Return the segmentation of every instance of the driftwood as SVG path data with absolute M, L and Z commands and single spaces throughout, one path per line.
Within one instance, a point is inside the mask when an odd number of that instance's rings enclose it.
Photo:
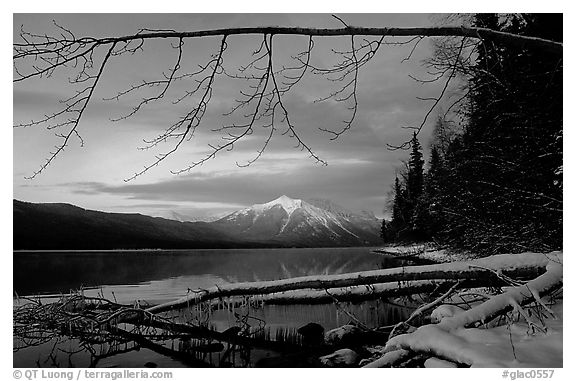
M 252 296 L 272 294 L 277 295 L 258 298 L 268 303 L 309 303 L 313 300 L 329 301 L 330 297 L 327 292 L 342 297 L 353 294 L 361 295 L 367 299 L 371 294 L 373 298 L 384 296 L 388 292 L 393 295 L 392 289 L 402 288 L 401 282 L 413 282 L 405 286 L 414 288 L 413 293 L 429 291 L 432 283 L 415 283 L 412 281 L 455 280 L 481 280 L 488 284 L 498 279 L 497 273 L 517 279 L 532 279 L 544 273 L 548 259 L 544 254 L 526 253 L 514 255 L 500 255 L 469 261 L 394 268 L 335 275 L 311 276 L 271 281 L 227 284 L 207 289 L 196 290 L 186 297 L 149 308 L 148 312 L 155 313 L 184 308 L 208 301 L 236 296 Z M 378 285 L 379 292 L 370 288 L 374 285 Z M 298 293 L 287 293 L 299 289 Z M 338 290 L 346 287 L 352 290 Z M 425 287 L 419 292 L 418 287 Z
M 55 341 L 62 337 L 77 339 L 81 342 L 79 350 L 91 353 L 91 364 L 95 365 L 101 359 L 125 352 L 146 348 L 164 356 L 174 359 L 188 366 L 199 367 L 215 366 L 201 358 L 207 353 L 220 352 L 224 347 L 223 343 L 228 343 L 228 351 L 234 350 L 234 346 L 270 350 L 281 353 L 299 352 L 311 349 L 321 350 L 321 354 L 325 354 L 322 348 L 312 348 L 307 345 L 266 339 L 266 335 L 257 335 L 259 331 L 250 330 L 248 325 L 235 326 L 220 333 L 207 327 L 175 322 L 141 309 L 115 303 L 103 298 L 87 297 L 79 293 L 65 296 L 56 302 L 44 304 L 39 300 L 30 300 L 24 304 L 15 306 L 13 315 L 14 321 L 13 333 L 15 341 L 14 351 Z M 175 350 L 174 343 L 183 343 L 191 339 L 196 339 L 200 342 Z M 46 355 L 55 361 L 54 348 Z M 173 344 L 171 349 L 164 344 L 167 338 Z M 125 348 L 116 348 L 121 343 Z

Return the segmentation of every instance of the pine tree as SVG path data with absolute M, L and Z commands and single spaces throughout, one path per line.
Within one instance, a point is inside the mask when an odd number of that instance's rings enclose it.
M 442 160 L 439 152 L 436 146 L 432 146 L 430 154 L 429 167 L 427 172 L 425 186 L 425 190 L 428 195 L 432 200 L 436 199 L 439 195 L 440 189 L 440 184 L 444 175 L 442 165 Z
M 443 219 L 445 237 L 451 242 L 466 249 L 487 253 L 533 250 L 549 250 L 562 247 L 562 187 L 557 174 L 562 165 L 562 61 L 529 49 L 504 47 L 488 42 L 481 42 L 477 49 L 477 58 L 469 83 L 470 94 L 467 113 L 467 123 L 461 138 L 454 140 L 444 158 L 445 174 L 441 181 L 441 209 L 447 212 Z M 562 15 L 509 15 L 481 14 L 475 16 L 475 25 L 517 34 L 522 34 L 562 41 Z
M 408 172 L 407 187 L 408 197 L 414 206 L 422 193 L 424 181 L 424 163 L 422 149 L 416 134 L 415 131 L 413 137 L 410 143 L 411 145 L 411 152 L 408 167 L 409 165 Z
M 423 238 L 428 239 L 435 238 L 437 234 L 442 228 L 442 206 L 443 202 L 441 186 L 445 180 L 445 172 L 440 154 L 436 146 L 432 146 L 431 150 L 428 170 L 425 177 L 424 191 L 417 206 L 416 217 L 416 227 L 422 232 Z
M 545 251 L 562 249 L 562 110 L 562 59 L 524 47 L 512 47 L 483 39 L 477 46 L 475 62 L 462 71 L 468 81 L 468 98 L 459 115 L 463 118 L 459 133 L 455 135 L 453 130 L 445 131 L 446 121 L 439 119 L 433 137 L 443 139 L 432 146 L 428 170 L 424 176 L 424 162 L 418 137 L 413 136 L 406 176 L 403 180 L 396 179 L 393 218 L 391 222 L 395 229 L 397 239 L 407 241 L 433 237 L 453 246 L 483 254 L 532 250 Z M 479 14 L 474 17 L 474 25 L 500 31 L 562 41 L 562 14 L 537 14 L 519 15 Z
M 394 198 L 392 214 L 392 219 L 390 225 L 388 229 L 393 240 L 396 241 L 400 240 L 403 233 L 407 227 L 407 221 L 405 215 L 406 203 L 405 196 L 405 192 L 402 186 L 400 179 L 396 175 L 394 186 Z
M 380 235 L 382 239 L 385 243 L 392 242 L 394 241 L 395 236 L 394 232 L 390 223 L 385 220 L 387 219 L 383 219 L 382 222 L 381 227 L 381 231 Z
M 422 227 L 426 206 L 422 204 L 422 198 L 424 186 L 424 163 L 422 149 L 417 137 L 415 132 L 411 141 L 411 151 L 408 165 L 407 186 L 407 200 L 405 213 L 408 220 L 410 240 L 419 240 L 423 239 Z

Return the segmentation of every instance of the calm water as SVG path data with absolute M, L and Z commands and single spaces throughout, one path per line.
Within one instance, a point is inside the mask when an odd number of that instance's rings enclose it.
M 310 275 L 335 274 L 399 266 L 402 262 L 394 258 L 371 253 L 369 248 L 333 248 L 329 249 L 281 249 L 103 252 L 14 252 L 14 293 L 20 296 L 36 296 L 49 301 L 73 290 L 84 289 L 85 295 L 101 295 L 121 303 L 132 303 L 137 299 L 145 303 L 155 304 L 185 296 L 188 289 L 206 288 L 229 283 L 279 279 Z M 60 337 L 43 344 L 19 350 L 14 355 L 14 366 L 25 367 L 50 366 L 100 366 L 142 367 L 148 361 L 162 367 L 171 367 L 191 365 L 180 359 L 160 354 L 153 350 L 141 348 L 132 351 L 129 343 L 125 343 L 121 350 L 105 346 L 99 348 L 101 357 L 95 363 L 93 354 L 80 350 L 82 342 Z M 306 323 L 316 322 L 329 329 L 348 323 L 350 318 L 332 305 L 267 306 L 249 311 L 255 322 L 265 321 L 267 338 L 287 337 L 292 341 L 297 340 L 295 330 Z M 408 309 L 379 302 L 371 302 L 358 305 L 347 304 L 344 308 L 370 327 L 389 325 L 403 318 L 409 313 Z M 234 311 L 224 310 L 213 314 L 209 324 L 220 331 L 238 323 Z M 252 351 L 250 359 L 226 359 L 237 366 L 252 366 L 256 359 L 275 355 L 269 351 Z M 203 361 L 217 366 L 223 353 L 203 354 Z M 182 347 L 182 342 L 173 342 L 166 344 L 177 350 Z M 54 356 L 54 348 L 61 349 Z

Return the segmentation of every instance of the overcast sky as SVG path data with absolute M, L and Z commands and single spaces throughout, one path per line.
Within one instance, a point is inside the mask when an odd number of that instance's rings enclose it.
M 383 45 L 377 56 L 360 71 L 358 92 L 358 114 L 351 130 L 334 142 L 318 128 L 338 129 L 349 115 L 345 105 L 332 101 L 317 103 L 316 99 L 327 95 L 336 88 L 328 81 L 307 77 L 284 98 L 292 121 L 305 141 L 329 166 L 319 166 L 305 153 L 293 148 L 296 142 L 288 136 L 277 135 L 261 158 L 249 167 L 241 168 L 235 165 L 251 159 L 264 140 L 266 131 L 256 132 L 231 152 L 224 153 L 201 167 L 180 175 L 172 175 L 170 171 L 184 168 L 207 153 L 209 143 L 217 142 L 219 137 L 210 130 L 232 120 L 222 116 L 246 88 L 240 82 L 219 77 L 206 115 L 194 138 L 161 165 L 130 182 L 122 181 L 154 160 L 154 152 L 138 150 L 143 140 L 152 138 L 174 122 L 191 104 L 171 104 L 194 83 L 183 81 L 175 85 L 164 101 L 149 105 L 132 118 L 118 122 L 110 120 L 130 111 L 146 93 L 116 101 L 102 101 L 145 79 L 158 79 L 174 65 L 177 51 L 169 46 L 176 41 L 165 40 L 145 44 L 144 51 L 133 56 L 113 58 L 103 75 L 93 99 L 79 126 L 79 131 L 86 143 L 81 148 L 77 139 L 41 174 L 32 180 L 26 180 L 42 163 L 57 142 L 52 131 L 36 127 L 14 129 L 13 138 L 14 153 L 13 182 L 14 198 L 32 202 L 65 202 L 91 209 L 118 212 L 134 212 L 163 216 L 172 211 L 187 215 L 203 216 L 230 212 L 255 203 L 263 203 L 285 194 L 294 198 L 327 198 L 351 210 L 369 210 L 381 217 L 396 172 L 408 155 L 407 151 L 390 151 L 385 143 L 399 144 L 409 139 L 411 131 L 401 127 L 420 124 L 430 104 L 417 98 L 438 96 L 442 83 L 422 85 L 408 76 L 425 77 L 422 60 L 431 54 L 429 40 L 423 40 L 406 62 L 412 46 Z M 234 14 L 56 15 L 15 14 L 14 19 L 14 40 L 22 24 L 27 31 L 41 34 L 56 33 L 52 20 L 74 32 L 78 36 L 113 36 L 134 34 L 141 28 L 172 29 L 186 31 L 229 27 L 266 26 L 340 27 L 339 22 L 328 14 Z M 26 122 L 57 110 L 58 101 L 75 94 L 67 79 L 72 73 L 63 71 L 48 79 L 36 80 L 14 85 L 14 123 Z M 351 26 L 431 26 L 438 17 L 424 14 L 339 15 Z M 249 61 L 251 52 L 259 47 L 258 37 L 229 37 L 224 63 L 227 70 L 232 70 Z M 193 70 L 218 49 L 219 38 L 185 41 L 182 69 Z M 295 64 L 289 58 L 306 48 L 307 38 L 279 36 L 275 38 L 276 66 Z M 312 63 L 329 65 L 337 60 L 331 50 L 349 47 L 350 38 L 317 38 Z M 427 148 L 433 117 L 419 138 L 423 146 Z M 169 146 L 163 146 L 157 153 L 168 151 Z

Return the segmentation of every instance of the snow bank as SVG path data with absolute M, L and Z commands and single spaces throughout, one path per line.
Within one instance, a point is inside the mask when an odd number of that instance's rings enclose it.
M 431 324 L 420 327 L 415 332 L 397 336 L 388 341 L 386 351 L 394 351 L 401 349 L 424 353 L 429 353 L 439 358 L 475 367 L 562 367 L 562 344 L 563 324 L 562 303 L 556 303 L 552 308 L 544 306 L 540 296 L 557 289 L 562 286 L 563 258 L 562 253 L 557 252 L 544 255 L 548 260 L 545 273 L 521 286 L 512 287 L 502 294 L 494 296 L 485 302 L 451 317 L 444 317 L 439 324 Z M 518 322 L 490 328 L 466 328 L 476 323 L 488 322 L 503 312 L 515 310 L 521 317 Z M 540 330 L 534 330 L 541 324 L 533 315 L 531 316 L 521 307 L 531 301 L 536 302 L 539 309 L 549 316 Z M 504 255 L 487 258 L 492 266 L 497 267 L 507 262 Z M 519 256 L 517 262 L 520 267 L 527 260 L 527 256 Z
M 522 321 L 511 324 L 488 329 L 474 328 L 460 328 L 449 332 L 435 325 L 423 326 L 410 335 L 403 335 L 405 344 L 409 345 L 411 349 L 423 352 L 433 353 L 438 357 L 451 359 L 475 367 L 499 367 L 503 368 L 534 367 L 563 367 L 563 321 L 562 316 L 563 303 L 559 302 L 553 307 L 557 320 L 550 319 L 546 321 L 547 333 L 528 334 L 529 330 L 528 324 Z M 393 345 L 394 337 L 388 345 Z
M 445 305 L 441 305 L 433 310 L 430 316 L 432 322 L 436 323 L 441 322 L 443 318 L 448 317 L 452 317 L 464 311 L 462 308 L 454 305 L 449 305 L 443 304 Z
M 439 263 L 441 263 L 470 260 L 477 257 L 470 253 L 455 252 L 444 249 L 438 249 L 435 245 L 426 243 L 426 244 L 403 245 L 382 247 L 382 248 L 372 250 L 375 253 L 387 254 L 399 257 L 413 257 Z

